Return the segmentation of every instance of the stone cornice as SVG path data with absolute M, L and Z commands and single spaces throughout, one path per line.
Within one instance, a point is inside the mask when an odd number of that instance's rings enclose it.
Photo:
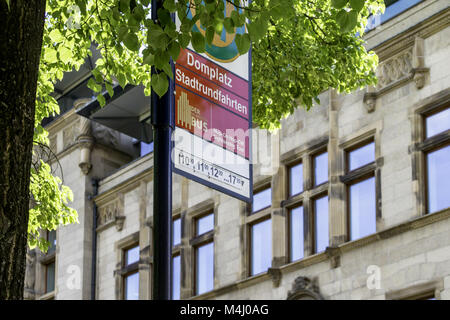
M 395 36 L 372 48 L 377 54 L 380 62 L 414 45 L 415 37 L 419 37 L 425 39 L 445 28 L 450 25 L 450 8 L 448 7 L 427 19 L 415 25 L 406 31 Z

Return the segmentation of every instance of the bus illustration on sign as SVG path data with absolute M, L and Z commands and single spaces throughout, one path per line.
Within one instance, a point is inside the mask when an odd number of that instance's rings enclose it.
M 212 59 L 219 62 L 231 62 L 238 58 L 240 54 L 239 54 L 235 40 L 236 34 L 245 34 L 245 26 L 241 27 L 235 27 L 235 34 L 228 34 L 224 28 L 222 31 L 221 35 L 215 34 L 211 45 L 207 44 L 205 48 L 207 56 Z M 231 17 L 231 15 L 234 10 L 238 10 L 231 2 L 225 1 L 225 6 L 224 11 L 225 17 Z M 206 30 L 198 20 L 194 26 L 193 25 L 192 31 L 199 32 L 204 36 L 206 35 Z M 192 19 L 193 16 L 195 16 L 195 8 L 191 7 L 188 13 L 188 18 Z M 238 9 L 240 14 L 243 9 Z

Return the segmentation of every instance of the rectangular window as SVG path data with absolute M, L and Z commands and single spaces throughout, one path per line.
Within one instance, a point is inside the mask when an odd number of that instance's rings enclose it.
M 181 259 L 180 255 L 177 255 L 173 257 L 172 262 L 172 300 L 179 300 L 180 298 L 181 288 L 180 283 L 181 285 Z
M 427 117 L 425 123 L 426 138 L 429 138 L 436 135 L 440 133 L 442 133 L 450 129 L 450 108 L 447 109 L 442 111 L 434 114 Z
M 172 230 L 172 245 L 175 246 L 181 244 L 181 220 L 182 219 L 178 218 L 173 221 Z
M 444 108 L 438 107 L 437 111 L 433 111 L 425 113 L 423 124 L 424 128 L 423 142 L 420 144 L 419 148 L 424 154 L 426 192 L 423 194 L 426 198 L 426 207 L 427 213 L 433 213 L 450 207 L 450 140 L 448 135 L 450 128 L 450 108 Z
M 271 188 L 268 188 L 256 193 L 253 195 L 252 212 L 253 213 L 260 211 L 271 206 L 272 199 L 271 198 Z
M 269 219 L 262 222 L 257 223 L 251 226 L 251 275 L 255 275 L 267 271 L 267 269 L 271 267 L 272 253 L 272 239 L 271 220 Z
M 46 264 L 45 266 L 45 272 L 46 280 L 45 293 L 47 293 L 51 292 L 55 290 L 55 261 Z
M 348 170 L 351 171 L 357 169 L 375 161 L 375 146 L 374 142 L 370 142 L 372 143 L 366 144 L 366 145 L 348 152 Z
M 196 219 L 195 224 L 196 229 L 195 231 L 195 235 L 199 242 L 195 246 L 195 293 L 198 295 L 210 291 L 214 289 L 214 248 L 213 235 L 209 232 L 214 230 L 214 212 Z
M 315 236 L 315 253 L 323 252 L 329 244 L 329 235 L 328 202 L 328 196 L 323 197 L 314 200 L 314 214 Z
M 172 254 L 173 254 L 172 261 L 172 300 L 179 300 L 181 292 L 181 258 L 180 254 L 181 236 L 181 218 L 175 218 L 172 223 L 172 247 L 173 245 Z
M 139 246 L 135 246 L 124 251 L 124 267 L 125 273 L 123 278 L 124 286 L 123 284 L 124 291 L 123 296 L 125 300 L 139 300 L 139 273 L 138 269 L 139 259 Z
M 426 157 L 427 171 L 427 175 L 428 179 L 427 183 L 428 191 L 427 198 L 428 196 L 428 212 L 432 213 L 450 207 L 450 144 L 440 149 L 427 153 Z
M 302 259 L 304 256 L 304 217 L 303 206 L 301 206 L 290 210 L 289 218 L 290 234 L 290 262 Z
M 329 153 L 325 152 L 318 155 L 317 155 L 313 158 L 314 168 L 314 186 L 317 186 L 322 184 L 328 181 L 328 154 Z
M 200 246 L 196 250 L 196 287 L 197 291 L 196 294 L 201 294 L 213 290 L 214 286 L 214 243 L 213 242 Z
M 289 196 L 291 196 L 299 194 L 303 192 L 303 167 L 302 163 L 300 163 L 289 167 Z
M 347 174 L 341 177 L 341 181 L 347 185 L 347 210 L 348 240 L 355 240 L 367 236 L 376 232 L 377 207 L 376 174 L 377 166 L 375 152 L 375 142 L 373 137 L 363 143 L 357 143 L 356 145 L 346 149 L 346 170 Z
M 213 230 L 214 228 L 214 214 L 210 214 L 206 216 L 198 219 L 197 220 L 196 231 L 196 235 L 198 236 L 206 233 Z
M 50 244 L 48 249 L 47 254 L 51 254 L 55 252 L 56 246 L 56 230 L 51 230 L 47 231 L 47 240 Z
M 370 178 L 349 186 L 350 214 L 350 240 L 355 240 L 366 236 L 376 232 L 376 222 L 375 177 Z

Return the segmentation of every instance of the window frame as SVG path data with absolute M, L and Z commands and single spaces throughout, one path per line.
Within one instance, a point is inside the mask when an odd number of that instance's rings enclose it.
M 176 257 L 180 256 L 180 300 L 181 298 L 181 276 L 182 270 L 181 272 L 182 267 L 181 254 L 181 249 L 183 240 L 183 220 L 181 216 L 180 212 L 179 212 L 172 214 L 172 223 L 171 228 L 172 228 L 171 232 L 172 236 L 171 242 L 172 246 L 172 251 L 171 264 L 173 267 L 173 262 Z M 174 234 L 173 229 L 174 225 L 174 221 L 179 219 L 180 221 L 180 241 L 181 242 L 176 245 L 173 244 L 173 236 Z M 172 287 L 171 290 L 171 299 L 173 299 L 173 269 L 172 267 L 171 282 Z
M 361 238 L 352 239 L 351 234 L 351 206 L 350 191 L 351 187 L 370 178 L 374 178 L 375 188 L 375 215 L 376 233 L 378 230 L 378 223 L 381 216 L 381 211 L 379 203 L 381 203 L 380 171 L 377 153 L 377 140 L 376 133 L 372 131 L 362 135 L 359 137 L 345 144 L 342 148 L 342 152 L 344 152 L 344 174 L 340 176 L 340 180 L 345 186 L 345 205 L 346 227 L 347 230 L 346 235 L 346 242 L 360 239 Z M 350 153 L 372 143 L 374 144 L 374 161 L 365 164 L 350 171 Z
M 267 273 L 268 269 L 272 267 L 271 266 L 265 271 L 254 274 L 252 274 L 252 262 L 253 264 L 252 257 L 253 248 L 252 245 L 253 241 L 252 232 L 254 226 L 260 223 L 262 223 L 270 220 L 272 225 L 272 219 L 271 214 L 267 214 L 256 217 L 258 218 L 253 218 L 252 220 L 248 222 L 247 227 L 247 239 L 249 239 L 248 261 L 248 277 L 252 277 Z M 271 230 L 271 247 L 273 250 L 273 244 L 272 227 Z M 271 251 L 271 262 L 273 259 L 273 255 Z
M 132 249 L 138 247 L 140 252 L 140 248 L 138 243 L 133 243 L 135 244 L 127 246 L 123 248 L 122 249 L 122 275 L 121 273 L 122 280 L 122 297 L 124 301 L 126 298 L 126 287 L 127 289 L 126 282 L 127 278 L 132 275 L 137 273 L 138 275 L 138 280 L 139 278 L 139 269 L 140 257 L 137 261 L 130 264 L 127 264 L 126 259 L 127 261 L 127 252 Z M 139 298 L 139 290 L 138 292 L 138 300 Z
M 215 246 L 214 244 L 215 240 L 215 236 L 217 225 L 217 221 L 216 206 L 208 202 L 202 205 L 202 203 L 195 207 L 190 210 L 189 215 L 192 222 L 191 224 L 189 245 L 192 249 L 190 255 L 192 268 L 191 270 L 192 288 L 192 292 L 193 296 L 197 296 L 206 293 L 206 292 L 199 294 L 198 291 L 198 282 L 197 269 L 198 265 L 197 256 L 198 249 L 203 246 L 208 244 L 213 243 L 213 287 L 209 292 L 215 290 L 214 281 L 216 267 Z M 214 218 L 214 222 L 213 229 L 202 234 L 197 236 L 197 220 L 212 214 Z
M 295 263 L 316 254 L 315 245 L 316 236 L 314 216 L 314 201 L 324 196 L 328 196 L 330 181 L 330 163 L 328 145 L 329 139 L 327 135 L 318 140 L 313 146 L 295 151 L 286 155 L 282 162 L 285 168 L 286 179 L 285 188 L 286 200 L 281 201 L 281 206 L 286 213 L 285 225 L 286 235 L 286 250 L 285 254 L 287 263 Z M 303 219 L 304 253 L 302 259 L 292 260 L 291 251 L 292 243 L 291 224 L 290 211 L 300 206 L 303 206 Z M 289 194 L 290 173 L 289 168 L 301 162 L 303 166 L 303 190 L 301 193 L 294 195 Z M 327 166 L 328 179 L 317 186 L 315 183 L 315 157 L 322 155 L 327 152 Z M 328 206 L 328 214 L 330 214 L 330 209 Z M 330 221 L 330 215 L 327 220 Z
M 428 174 L 429 164 L 428 155 L 431 153 L 447 147 L 450 145 L 450 129 L 446 130 L 434 135 L 427 138 L 427 127 L 426 120 L 430 117 L 450 108 L 450 104 L 442 104 L 430 110 L 426 110 L 425 112 L 421 113 L 421 124 L 423 129 L 421 133 L 421 141 L 418 146 L 420 152 L 421 150 L 424 167 L 423 174 L 424 178 L 425 186 L 424 198 L 425 214 L 432 214 L 441 210 L 430 212 L 429 207 L 430 203 L 429 196 L 429 178 Z
M 416 195 L 417 216 L 423 216 L 442 211 L 429 212 L 429 198 L 428 162 L 427 155 L 432 152 L 450 145 L 450 129 L 439 133 L 428 138 L 426 136 L 426 119 L 446 109 L 450 108 L 450 92 L 447 90 L 438 93 L 419 102 L 412 111 L 413 124 L 412 141 L 410 148 L 412 156 L 412 181 L 417 184 Z
M 139 264 L 141 263 L 141 245 L 139 241 L 139 231 L 137 231 L 115 242 L 116 259 L 116 263 L 117 267 L 114 271 L 115 285 L 115 296 L 117 300 L 125 300 L 125 276 L 128 276 L 134 273 L 136 266 L 138 274 L 140 270 Z M 126 266 L 126 251 L 139 245 L 139 260 L 136 262 Z M 139 291 L 141 291 L 141 278 L 139 274 Z M 141 298 L 139 293 L 139 299 Z

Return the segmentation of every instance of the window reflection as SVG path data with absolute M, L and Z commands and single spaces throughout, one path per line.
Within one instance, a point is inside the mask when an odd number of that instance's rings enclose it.
M 127 300 L 138 300 L 139 298 L 139 274 L 140 273 L 136 272 L 125 277 L 125 293 L 124 298 Z
M 55 287 L 55 263 L 54 261 L 46 265 L 45 270 L 46 268 L 46 288 L 45 292 L 48 293 L 54 291 Z
M 450 108 L 435 114 L 427 117 L 426 120 L 426 138 L 428 138 L 443 132 L 450 129 Z
M 268 188 L 264 190 L 254 194 L 253 196 L 252 211 L 252 212 L 256 212 L 271 206 L 271 188 Z
M 304 257 L 304 219 L 303 206 L 291 210 L 290 213 L 290 255 L 291 261 L 299 260 Z
M 435 212 L 446 208 L 450 206 L 450 145 L 427 154 L 427 163 L 428 185 L 428 212 Z
M 349 152 L 348 154 L 349 168 L 350 171 L 358 168 L 375 161 L 375 145 L 373 142 L 364 146 Z
M 315 185 L 319 185 L 327 181 L 328 181 L 328 153 L 326 152 L 321 154 L 314 157 L 314 183 Z
M 153 152 L 154 148 L 154 144 L 153 142 L 149 143 L 148 144 L 144 142 L 140 142 L 140 155 L 141 157 L 152 152 Z
M 196 293 L 199 294 L 213 290 L 214 286 L 214 243 L 208 243 L 208 244 L 198 247 L 196 251 L 196 262 L 196 281 Z
M 137 246 L 127 250 L 126 253 L 125 261 L 126 265 L 130 265 L 139 261 L 139 246 Z
M 214 214 L 210 214 L 206 216 L 198 219 L 197 222 L 197 234 L 195 235 L 201 235 L 210 231 L 214 229 Z
M 181 242 L 181 220 L 180 218 L 173 220 L 172 237 L 172 245 L 175 246 L 179 245 Z
M 329 244 L 329 235 L 328 212 L 328 196 L 327 196 L 314 200 L 315 226 L 315 252 L 318 253 L 324 251 Z
M 180 255 L 176 256 L 172 259 L 172 299 L 175 300 L 179 300 L 180 298 L 180 280 L 181 282 L 180 275 Z
M 270 219 L 256 224 L 251 227 L 251 275 L 255 275 L 264 272 L 271 266 L 272 254 L 272 238 L 271 221 Z
M 303 167 L 302 162 L 298 164 L 293 166 L 289 168 L 289 194 L 290 196 L 298 194 L 302 192 L 303 190 Z
M 376 220 L 375 185 L 375 178 L 373 177 L 350 186 L 350 237 L 352 241 L 374 233 L 376 232 Z
M 56 248 L 56 230 L 49 230 L 51 231 L 47 231 L 47 241 L 49 241 L 49 247 L 47 253 L 48 254 L 54 253 Z

